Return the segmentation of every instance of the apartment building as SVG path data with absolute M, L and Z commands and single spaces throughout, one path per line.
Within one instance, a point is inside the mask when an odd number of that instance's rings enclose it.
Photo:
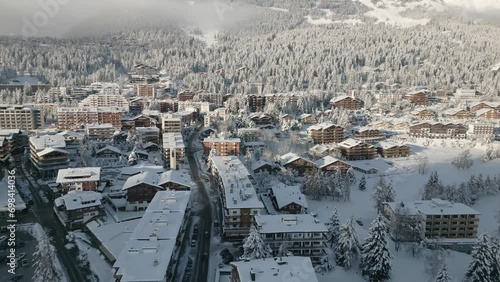
M 0 105 L 0 129 L 10 129 L 31 130 L 35 130 L 43 126 L 43 118 L 39 109 L 32 107 L 28 106 L 14 105 Z
M 289 214 L 285 215 L 279 214 L 277 215 L 259 215 L 255 216 L 255 225 L 263 240 L 270 246 L 273 251 L 274 256 L 277 256 L 279 249 L 282 244 L 286 244 L 287 250 L 293 253 L 294 256 L 310 257 L 313 265 L 319 263 L 325 254 L 327 226 L 309 214 Z
M 496 120 L 500 119 L 500 111 L 492 108 L 485 108 L 480 110 L 479 109 L 476 113 L 476 116 L 481 119 Z
M 352 130 L 353 136 L 354 139 L 364 141 L 370 143 L 372 143 L 380 141 L 385 139 L 386 138 L 384 134 L 378 129 L 367 127 L 363 127 L 365 128 L 356 128 Z
M 45 135 L 38 137 L 29 137 L 30 155 L 31 162 L 34 167 L 41 177 L 49 177 L 56 176 L 59 169 L 63 169 L 69 167 L 69 152 L 65 150 L 66 145 L 64 136 L 58 135 Z
M 281 93 L 269 94 L 265 94 L 266 100 L 265 98 L 265 103 L 269 104 L 278 102 L 280 103 L 284 103 L 288 104 L 291 108 L 297 108 L 297 104 L 300 97 L 306 93 L 304 92 L 301 92 L 297 93 Z
M 165 162 L 166 167 L 170 167 L 172 169 L 176 169 L 178 163 L 180 164 L 184 163 L 185 157 L 185 145 L 184 140 L 182 134 L 178 133 L 164 133 L 162 137 L 163 150 L 163 154 Z
M 315 144 L 321 144 L 338 143 L 344 141 L 344 128 L 327 122 L 326 123 L 322 123 L 310 126 L 308 130 L 308 134 Z
M 123 112 L 129 112 L 129 103 L 122 95 L 103 94 L 95 95 L 97 94 L 92 94 L 78 103 L 79 107 L 115 107 L 122 108 Z
M 430 94 L 429 91 L 425 90 L 419 90 L 421 91 L 417 91 L 406 94 L 405 97 L 410 103 L 416 106 L 426 106 L 430 105 L 430 101 L 429 98 Z
M 161 113 L 176 112 L 179 110 L 179 101 L 177 100 L 170 99 L 168 100 L 161 100 L 155 101 L 158 106 L 159 110 Z
M 191 91 L 186 90 L 178 93 L 177 97 L 179 101 L 189 101 L 194 99 L 195 93 Z
M 155 118 L 140 114 L 141 115 L 131 116 L 126 116 L 122 117 L 122 130 L 131 131 L 135 130 L 136 128 L 143 127 L 158 127 L 159 123 Z
M 6 143 L 7 149 L 11 154 L 15 152 L 22 152 L 24 147 L 28 146 L 29 142 L 28 141 L 28 135 L 23 133 L 20 129 L 0 129 L 0 138 L 4 138 Z
M 167 114 L 163 114 L 161 117 L 162 132 L 165 133 L 181 133 L 183 128 L 183 123 L 180 117 L 174 117 L 173 115 Z
M 219 107 L 223 105 L 223 98 L 222 94 L 218 93 L 210 93 L 198 92 L 193 98 L 194 101 L 208 102 L 213 104 L 217 107 Z
M 257 141 L 260 139 L 261 131 L 259 128 L 239 128 L 237 132 L 238 137 L 243 141 L 251 142 L 252 141 Z
M 494 109 L 498 111 L 500 111 L 500 103 L 498 102 L 489 102 L 483 101 L 481 102 L 475 102 L 470 104 L 470 109 L 472 112 L 476 112 L 482 109 Z
M 474 114 L 464 109 L 448 109 L 444 114 L 447 119 L 470 119 L 474 118 Z
M 411 150 L 410 146 L 406 145 L 393 143 L 389 142 L 381 142 L 376 145 L 376 146 L 378 154 L 384 158 L 392 158 L 403 157 L 407 157 L 411 155 Z
M 70 191 L 98 191 L 100 181 L 101 173 L 101 167 L 85 167 L 83 168 L 75 168 L 59 169 L 57 174 L 56 183 L 60 192 L 64 194 L 68 193 Z
M 356 140 L 352 139 L 348 139 L 338 144 L 342 155 L 342 156 L 348 160 L 357 160 L 372 159 L 376 157 L 377 152 L 375 146 L 372 145 L 363 141 Z
M 421 119 L 434 119 L 437 115 L 434 111 L 427 109 L 419 109 L 412 111 L 413 118 L 414 117 Z
M 479 138 L 490 137 L 494 137 L 494 132 L 495 128 L 494 124 L 480 123 L 477 123 L 473 124 L 469 124 L 469 129 L 467 133 L 468 137 Z
M 91 140 L 108 140 L 113 139 L 114 134 L 116 130 L 116 128 L 110 123 L 106 123 L 102 124 L 89 124 L 85 125 L 85 133 L 87 138 Z
M 280 164 L 283 168 L 291 170 L 297 172 L 299 176 L 303 176 L 306 172 L 315 168 L 316 164 L 312 161 L 306 158 L 304 158 L 294 153 L 291 152 L 284 155 L 280 156 Z
M 282 281 L 306 282 L 319 282 L 310 259 L 305 257 L 288 256 L 290 257 L 280 257 L 249 260 L 235 261 L 230 263 L 231 267 L 230 277 L 228 282 L 264 282 L 277 281 L 278 278 Z
M 246 96 L 248 103 L 248 107 L 249 105 L 250 112 L 261 112 L 264 110 L 266 103 L 266 96 L 258 94 L 251 94 Z
M 117 107 L 87 107 L 83 108 L 75 107 L 60 107 L 58 109 L 57 116 L 59 129 L 65 130 L 78 129 L 83 129 L 86 124 L 101 124 L 110 123 L 117 129 L 121 129 L 122 109 Z
M 137 127 L 136 130 L 136 134 L 139 140 L 143 143 L 151 142 L 160 145 L 160 129 L 156 127 Z
M 129 82 L 132 83 L 151 83 L 159 81 L 159 71 L 154 67 L 141 63 L 134 65 L 131 70 L 128 74 Z
M 64 195 L 54 200 L 54 208 L 55 213 L 63 225 L 69 229 L 80 228 L 90 221 L 100 216 L 105 214 L 104 208 L 102 205 L 102 194 L 97 192 L 89 191 L 71 191 Z
M 218 184 L 221 194 L 221 199 L 223 210 L 223 222 L 222 224 L 224 237 L 230 240 L 240 240 L 246 237 L 254 220 L 254 217 L 260 214 L 264 208 L 263 204 L 257 196 L 255 189 L 249 178 L 250 173 L 238 157 L 234 156 L 214 156 L 209 159 L 209 166 Z
M 409 126 L 409 136 L 414 137 L 424 138 L 439 139 L 466 139 L 467 128 L 464 124 L 451 122 L 419 122 L 421 123 L 416 123 Z
M 138 84 L 136 85 L 137 89 L 137 96 L 139 97 L 154 98 L 155 96 L 155 89 L 154 85 L 150 84 Z
M 133 230 L 113 265 L 114 277 L 117 281 L 125 282 L 128 281 L 162 281 L 171 282 L 180 280 L 173 277 L 174 268 L 174 263 L 177 262 L 180 254 L 180 249 L 187 221 L 189 210 L 188 206 L 190 197 L 190 191 L 160 191 L 154 197 L 137 225 Z
M 347 96 L 343 95 L 345 96 L 341 96 L 335 97 L 330 100 L 330 104 L 332 108 L 337 108 L 349 110 L 355 110 L 363 108 L 364 104 L 362 100 Z
M 209 155 L 211 150 L 213 149 L 217 151 L 219 156 L 227 156 L 231 155 L 238 156 L 240 155 L 240 150 L 241 142 L 240 138 L 236 138 L 214 137 L 208 137 L 203 140 L 204 155 L 207 156 Z
M 274 120 L 269 115 L 261 113 L 253 113 L 248 116 L 248 118 L 254 122 L 257 126 L 267 126 L 272 124 L 272 120 Z
M 404 208 L 406 213 L 411 216 L 418 215 L 421 221 L 423 230 L 423 236 L 428 239 L 439 238 L 444 241 L 447 239 L 473 239 L 477 238 L 478 232 L 478 227 L 481 213 L 468 206 L 461 203 L 452 203 L 448 201 L 440 199 L 434 199 L 411 202 L 406 202 L 398 203 L 394 202 L 384 203 L 382 213 L 388 221 L 393 221 L 398 208 Z

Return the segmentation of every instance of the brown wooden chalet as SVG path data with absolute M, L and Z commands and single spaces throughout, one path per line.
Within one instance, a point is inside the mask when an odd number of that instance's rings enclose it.
M 339 145 L 342 156 L 348 160 L 355 160 L 372 159 L 376 157 L 376 150 L 374 146 L 370 144 L 365 142 L 352 139 L 348 139 L 338 144 Z
M 315 144 L 319 144 L 338 143 L 344 140 L 344 128 L 340 126 L 330 123 L 323 123 L 317 124 L 309 127 L 308 132 L 309 137 L 312 139 Z
M 482 109 L 494 109 L 500 111 L 500 103 L 496 102 L 477 102 L 471 104 L 470 109 L 471 111 L 476 112 Z
M 252 114 L 248 117 L 258 126 L 272 125 L 272 118 L 269 116 L 265 114 L 259 113 L 253 113 L 255 114 Z
M 280 157 L 280 162 L 281 166 L 287 169 L 289 169 L 297 172 L 299 176 L 305 175 L 306 171 L 314 169 L 316 165 L 313 161 L 309 160 L 298 155 L 294 153 L 288 153 Z
M 406 94 L 405 97 L 408 101 L 414 105 L 420 105 L 425 106 L 430 105 L 429 96 L 429 92 L 425 90 L 421 90 L 423 91 L 418 91 Z
M 127 205 L 127 210 L 144 210 L 153 198 L 157 191 L 166 190 L 163 187 L 158 185 L 159 175 L 153 172 L 147 171 L 135 175 L 128 178 L 122 188 L 122 191 L 125 191 L 126 195 Z
M 375 147 L 377 147 L 377 151 L 379 155 L 385 158 L 389 158 L 406 157 L 410 156 L 411 152 L 411 150 L 410 146 L 401 144 L 397 144 L 386 142 L 381 142 Z
M 297 119 L 303 124 L 316 124 L 317 122 L 317 121 L 316 117 L 311 114 L 303 114 Z
M 315 161 L 317 168 L 325 172 L 335 172 L 340 171 L 344 173 L 348 171 L 348 170 L 352 168 L 352 165 L 344 161 L 338 159 L 331 156 L 327 156 Z
M 308 203 L 304 194 L 300 190 L 300 186 L 291 186 L 280 183 L 271 187 L 269 195 L 275 209 L 283 214 L 296 214 L 305 213 L 308 207 Z
M 474 115 L 470 112 L 464 109 L 451 109 L 445 112 L 446 119 L 470 119 L 474 118 Z
M 354 140 L 355 139 L 365 141 L 370 143 L 377 142 L 381 140 L 385 139 L 385 135 L 381 133 L 382 132 L 378 129 L 372 128 L 357 128 L 352 130 Z
M 479 109 L 476 113 L 476 115 L 478 118 L 485 119 L 500 119 L 500 111 L 492 108 L 485 108 L 480 110 Z
M 332 108 L 338 108 L 350 110 L 354 110 L 361 109 L 364 105 L 363 101 L 349 96 L 341 96 L 333 98 L 330 100 L 330 104 Z
M 134 130 L 139 127 L 155 127 L 159 124 L 158 123 L 155 119 L 144 115 L 136 115 L 138 116 L 130 117 L 126 117 L 122 118 L 122 130 L 131 131 L 129 130 Z
M 446 123 L 438 122 L 421 122 L 414 124 L 410 125 L 409 130 L 409 136 L 422 138 L 443 139 L 464 139 L 467 137 L 467 133 L 468 127 L 463 124 L 450 122 L 444 122 Z
M 412 113 L 413 117 L 423 119 L 433 119 L 437 116 L 435 112 L 431 110 L 427 109 L 417 109 L 419 110 L 414 110 Z

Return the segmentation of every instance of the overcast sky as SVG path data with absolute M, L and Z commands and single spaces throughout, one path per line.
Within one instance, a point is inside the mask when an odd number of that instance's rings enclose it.
M 101 34 L 111 30 L 122 28 L 128 24 L 140 22 L 163 22 L 167 21 L 186 22 L 193 26 L 201 27 L 205 30 L 214 30 L 226 25 L 232 25 L 240 20 L 249 19 L 255 16 L 255 8 L 243 7 L 238 8 L 234 6 L 232 10 L 224 2 L 216 0 L 197 0 L 193 1 L 181 0 L 0 0 L 0 34 L 10 34 L 34 36 L 81 36 L 93 34 Z M 466 9 L 460 8 L 458 12 L 475 17 L 480 17 L 500 22 L 500 0 L 443 0 L 447 3 L 460 5 Z
M 249 19 L 255 15 L 255 9 L 231 7 L 219 1 L 206 1 L 194 4 L 190 1 L 180 0 L 0 0 L 0 34 L 18 34 L 42 36 L 74 36 L 103 33 L 118 26 L 122 27 L 133 22 L 157 22 L 180 21 L 208 29 L 215 29 L 225 25 L 229 25 L 243 19 Z M 51 3 L 50 9 L 44 7 L 43 3 Z

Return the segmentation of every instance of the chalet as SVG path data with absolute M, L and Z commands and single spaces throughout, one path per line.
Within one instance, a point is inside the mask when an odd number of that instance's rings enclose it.
M 393 143 L 387 142 L 381 142 L 375 147 L 377 147 L 377 151 L 379 155 L 385 158 L 407 157 L 410 156 L 411 152 L 410 146 L 406 145 L 401 145 Z
M 322 144 L 319 144 L 315 145 L 308 150 L 308 154 L 314 157 L 319 158 L 323 157 L 329 154 L 329 153 L 331 149 L 329 146 Z
M 121 152 L 121 150 L 113 146 L 108 145 L 96 151 L 95 156 L 95 157 L 100 158 L 112 158 L 117 159 L 121 156 L 126 156 L 125 154 Z
M 140 142 L 143 143 L 151 142 L 156 144 L 159 145 L 160 143 L 160 129 L 156 127 L 136 127 L 136 134 Z
M 353 136 L 354 139 L 364 141 L 370 143 L 377 142 L 381 140 L 385 139 L 385 135 L 383 135 L 380 131 L 380 130 L 373 128 L 357 128 L 352 130 Z
M 313 266 L 310 258 L 299 256 L 287 256 L 274 259 L 267 259 L 265 258 L 249 260 L 244 260 L 231 262 L 230 278 L 222 281 L 235 282 L 262 282 L 277 281 L 278 272 L 282 274 L 280 281 L 299 281 L 318 282 L 318 279 L 313 270 Z M 310 274 L 303 276 L 306 268 Z M 291 266 L 301 266 L 297 269 L 291 269 Z M 306 277 L 303 279 L 298 277 Z
M 343 157 L 349 160 L 355 160 L 372 159 L 376 157 L 376 150 L 374 146 L 365 142 L 352 139 L 348 139 L 338 144 L 340 148 Z
M 54 211 L 62 224 L 70 229 L 81 227 L 91 220 L 95 219 L 95 218 L 105 214 L 101 201 L 102 197 L 101 193 L 90 191 L 70 191 L 69 193 L 54 200 Z
M 497 110 L 492 108 L 484 108 L 482 109 L 477 111 L 476 114 L 477 117 L 483 119 L 500 119 L 500 111 Z
M 421 119 L 433 119 L 437 116 L 435 112 L 431 110 L 427 109 L 418 109 L 411 112 L 411 113 L 413 117 Z
M 353 167 L 352 166 L 352 165 L 344 161 L 338 159 L 331 156 L 326 156 L 316 161 L 315 162 L 317 168 L 325 172 L 336 172 L 340 170 L 341 171 L 345 173 L 346 172 Z
M 237 132 L 238 137 L 242 139 L 240 140 L 247 141 L 255 141 L 259 140 L 261 134 L 261 130 L 258 128 L 239 128 Z
M 73 190 L 82 191 L 97 191 L 99 185 L 101 173 L 101 167 L 85 167 L 83 168 L 79 168 L 59 169 L 56 180 L 56 184 L 58 185 L 59 191 L 64 194 L 69 192 Z
M 414 105 L 418 105 L 425 106 L 430 105 L 429 96 L 429 92 L 426 90 L 420 90 L 422 91 L 417 91 L 410 93 L 406 94 L 405 97 L 410 103 Z
M 153 198 L 157 191 L 166 190 L 158 184 L 159 178 L 157 173 L 149 171 L 147 171 L 129 177 L 123 185 L 122 189 L 126 194 L 126 202 L 125 210 L 130 211 L 145 210 Z
M 294 120 L 293 116 L 292 116 L 289 114 L 283 114 L 279 116 L 279 117 L 282 123 L 283 122 L 292 122 L 290 121 Z
M 306 171 L 314 169 L 316 165 L 313 161 L 303 158 L 298 155 L 294 153 L 288 153 L 280 157 L 280 162 L 281 166 L 287 169 L 289 169 L 293 171 L 297 171 L 298 175 L 302 176 L 303 175 L 304 175 Z
M 129 117 L 123 117 L 122 120 L 122 130 L 131 131 L 129 130 L 134 130 L 139 127 L 157 127 L 159 123 L 157 120 L 151 117 L 144 115 L 140 115 Z
M 444 113 L 446 118 L 449 119 L 470 119 L 474 118 L 474 115 L 468 111 L 464 109 L 452 109 L 448 110 Z
M 309 127 L 308 132 L 308 136 L 312 139 L 315 144 L 320 144 L 337 143 L 341 142 L 344 138 L 344 128 L 331 123 L 326 122 L 324 123 L 317 124 Z
M 466 139 L 467 128 L 464 124 L 448 122 L 444 123 L 438 122 L 422 122 L 420 123 L 412 124 L 409 128 L 409 136 L 414 137 L 424 138 L 441 139 Z
M 147 142 L 142 145 L 143 149 L 147 151 L 148 152 L 154 152 L 159 150 L 160 149 L 159 145 L 152 142 Z
M 158 185 L 162 187 L 167 190 L 186 191 L 191 190 L 191 177 L 189 173 L 185 170 L 170 170 L 163 173 L 159 176 Z
M 35 136 L 29 137 L 30 156 L 32 164 L 38 173 L 43 177 L 47 177 L 56 176 L 59 169 L 67 168 L 69 165 L 69 153 L 66 149 L 65 137 L 58 135 L 43 135 L 39 137 Z
M 276 167 L 271 164 L 270 163 L 263 160 L 259 160 L 259 161 L 253 163 L 251 168 L 254 173 L 259 173 L 263 172 L 272 173 L 277 171 Z
M 268 115 L 261 113 L 255 113 L 249 115 L 249 119 L 253 121 L 258 127 L 272 125 L 272 118 Z
M 288 186 L 283 183 L 279 183 L 279 184 L 272 186 L 269 195 L 274 206 L 276 210 L 283 214 L 298 214 L 305 213 L 308 207 L 308 203 L 306 198 L 304 194 L 300 191 L 300 186 L 297 185 L 293 186 Z
M 363 108 L 364 104 L 363 101 L 349 96 L 338 96 L 340 97 L 335 97 L 330 100 L 330 104 L 332 108 L 339 108 L 349 110 L 355 110 Z
M 476 112 L 482 109 L 492 109 L 499 110 L 500 112 L 500 103 L 498 102 L 475 102 L 470 105 L 470 109 L 472 112 Z
M 300 123 L 305 124 L 315 124 L 317 123 L 317 119 L 311 114 L 301 114 L 298 119 Z

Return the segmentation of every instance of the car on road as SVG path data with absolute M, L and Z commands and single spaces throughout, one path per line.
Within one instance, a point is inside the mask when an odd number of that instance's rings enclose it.
M 203 253 L 203 257 L 201 257 L 205 260 L 208 259 L 208 253 L 204 252 L 206 253 Z
M 356 220 L 357 224 L 361 226 L 363 226 L 364 225 L 362 221 L 360 220 Z
M 209 232 L 208 231 L 204 231 L 204 236 L 203 234 L 204 238 L 209 238 Z
M 196 240 L 191 240 L 191 247 L 195 247 L 196 245 Z

